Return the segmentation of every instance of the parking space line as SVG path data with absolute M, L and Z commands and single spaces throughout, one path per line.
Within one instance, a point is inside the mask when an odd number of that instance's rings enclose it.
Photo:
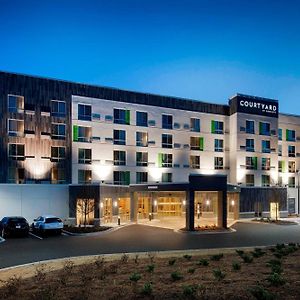
M 0 243 L 5 242 L 5 239 L 1 237 L 0 238 Z
M 31 232 L 29 232 L 29 236 L 30 235 L 41 240 L 43 240 L 43 238 L 34 234 Z

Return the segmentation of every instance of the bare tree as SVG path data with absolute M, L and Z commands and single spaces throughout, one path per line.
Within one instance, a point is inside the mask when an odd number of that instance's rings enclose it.
M 95 208 L 95 203 L 94 199 L 78 199 L 77 202 L 77 212 L 80 217 L 81 220 L 83 216 L 83 223 L 84 227 L 86 227 L 89 215 L 89 214 L 94 212 Z

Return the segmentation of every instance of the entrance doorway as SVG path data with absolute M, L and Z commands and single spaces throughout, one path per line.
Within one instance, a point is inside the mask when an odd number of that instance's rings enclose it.
M 103 218 L 102 222 L 107 223 L 111 223 L 112 221 L 112 198 L 105 198 L 104 198 L 102 203 L 101 201 L 101 209 L 103 209 Z
M 271 202 L 270 205 L 270 218 L 273 219 L 277 220 L 279 217 L 279 203 L 277 202 Z
M 126 222 L 130 221 L 130 198 L 119 198 L 119 215 L 121 222 Z
M 77 225 L 85 225 L 83 226 L 89 225 L 93 225 L 94 223 L 95 202 L 95 200 L 86 198 L 87 199 L 83 199 L 79 198 L 81 199 L 77 199 L 76 208 L 76 217 Z
M 149 218 L 149 215 L 151 211 L 152 213 L 151 206 L 151 198 L 149 197 L 138 197 L 138 211 L 137 218 L 140 219 L 145 219 Z
M 160 217 L 178 217 L 182 216 L 182 201 L 180 197 L 170 196 L 166 196 L 168 197 L 158 197 L 157 202 L 157 216 Z

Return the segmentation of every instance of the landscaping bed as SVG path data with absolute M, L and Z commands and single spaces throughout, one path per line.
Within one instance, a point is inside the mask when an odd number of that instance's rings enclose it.
M 280 219 L 279 220 L 271 219 L 267 217 L 265 218 L 256 218 L 251 221 L 257 222 L 268 223 L 270 223 L 280 225 L 298 225 L 298 223 L 293 221 L 284 220 Z
M 257 248 L 252 251 L 246 252 L 239 250 L 232 254 L 218 254 L 202 256 L 196 255 L 192 256 L 187 254 L 180 257 L 173 257 L 161 258 L 150 252 L 147 258 L 140 259 L 138 255 L 130 257 L 125 254 L 118 260 L 106 261 L 104 257 L 98 256 L 93 262 L 80 265 L 75 265 L 70 259 L 65 262 L 62 269 L 54 271 L 48 270 L 45 265 L 37 266 L 33 277 L 25 279 L 15 277 L 6 281 L 0 290 L 0 299 L 117 299 L 219 299 L 299 299 L 300 289 L 300 251 L 298 245 L 292 244 L 288 245 L 279 245 L 266 249 Z
M 64 231 L 68 233 L 81 234 L 97 232 L 105 231 L 113 227 L 105 226 L 85 226 L 87 227 L 81 226 L 67 226 L 69 227 L 64 227 Z

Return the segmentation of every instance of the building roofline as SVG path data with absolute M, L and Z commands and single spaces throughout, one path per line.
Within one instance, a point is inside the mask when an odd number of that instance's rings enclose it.
M 237 93 L 235 94 L 228 99 L 231 100 L 236 97 L 238 96 L 248 98 L 254 100 L 262 100 L 267 101 L 278 102 L 278 100 L 277 99 L 267 98 L 262 97 L 258 96 L 249 95 L 240 93 Z

